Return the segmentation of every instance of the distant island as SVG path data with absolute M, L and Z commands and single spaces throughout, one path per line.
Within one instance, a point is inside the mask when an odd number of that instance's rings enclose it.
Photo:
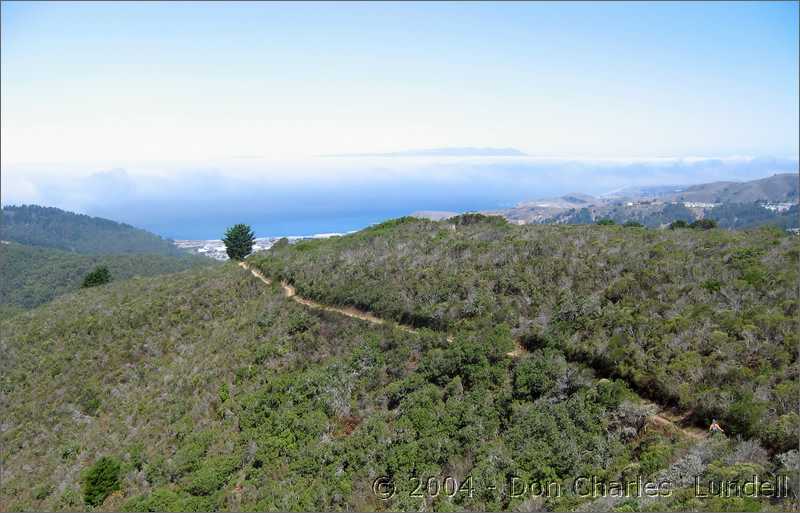
M 450 148 L 437 148 L 408 150 L 396 152 L 380 153 L 362 153 L 321 155 L 324 157 L 406 157 L 429 156 L 460 157 L 470 157 L 491 156 L 495 157 L 520 156 L 528 156 L 527 154 L 514 148 L 500 148 L 456 147 Z

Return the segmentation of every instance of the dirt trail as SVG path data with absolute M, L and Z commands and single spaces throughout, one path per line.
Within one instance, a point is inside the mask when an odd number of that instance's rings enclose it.
M 281 286 L 285 297 L 305 306 L 316 309 L 332 312 L 366 321 L 375 324 L 388 324 L 385 320 L 375 316 L 367 312 L 351 307 L 336 307 L 323 304 L 297 295 L 296 288 L 283 280 Z M 272 281 L 257 270 L 252 268 L 245 261 L 238 264 L 243 268 L 250 271 L 254 276 L 266 284 L 271 285 Z M 409 327 L 398 324 L 395 325 L 400 329 L 409 332 L 417 332 Z
M 517 358 L 521 357 L 528 352 L 527 350 L 518 339 L 515 342 L 515 349 L 505 354 L 513 358 Z
M 651 423 L 657 426 L 661 426 L 677 430 L 686 436 L 695 440 L 701 440 L 708 436 L 707 432 L 699 428 L 692 426 L 687 426 L 686 418 L 689 417 L 687 413 L 676 412 L 675 410 L 663 409 L 651 419 Z
M 372 314 L 353 307 L 336 307 L 323 304 L 297 295 L 296 288 L 283 280 L 281 286 L 285 297 L 310 308 L 332 312 L 376 324 L 390 324 L 386 321 Z M 676 430 L 685 436 L 697 440 L 706 439 L 707 433 L 698 428 L 689 426 L 682 427 L 688 414 L 666 409 L 659 405 L 655 405 L 660 411 L 648 420 L 651 424 Z M 243 261 L 238 265 L 251 272 L 251 274 L 267 285 L 271 285 L 273 281 Z M 514 358 L 519 358 L 525 355 L 529 351 L 516 339 L 516 348 L 505 355 Z M 416 329 L 401 324 L 393 323 L 393 325 L 404 331 L 411 333 L 417 333 Z M 447 335 L 447 341 L 452 343 L 454 337 Z

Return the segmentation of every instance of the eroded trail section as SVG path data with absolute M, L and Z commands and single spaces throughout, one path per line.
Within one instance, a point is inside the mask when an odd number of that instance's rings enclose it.
M 389 322 L 368 312 L 351 307 L 337 307 L 324 304 L 297 295 L 296 288 L 283 280 L 281 286 L 285 297 L 307 307 L 336 313 L 376 324 L 391 324 Z M 685 417 L 657 405 L 660 411 L 650 419 L 651 424 L 675 430 L 692 439 L 699 440 L 706 437 L 707 433 L 695 427 L 684 427 L 680 425 Z M 271 285 L 273 281 L 243 261 L 238 266 L 250 271 L 252 275 L 267 285 Z M 513 351 L 506 353 L 508 357 L 517 358 L 522 357 L 528 352 L 520 342 L 516 340 L 516 346 Z M 403 331 L 417 333 L 415 329 L 401 324 L 391 323 Z M 448 342 L 453 342 L 453 337 L 448 335 L 447 338 Z
M 673 410 L 663 409 L 651 419 L 651 424 L 658 426 L 662 426 L 677 430 L 686 436 L 695 440 L 700 440 L 708 437 L 708 432 L 696 427 L 690 426 L 685 426 L 687 415 Z

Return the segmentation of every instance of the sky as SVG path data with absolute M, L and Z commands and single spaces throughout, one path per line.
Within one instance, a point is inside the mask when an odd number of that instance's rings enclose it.
M 175 238 L 215 236 L 229 222 L 250 222 L 272 235 L 343 231 L 416 210 L 497 209 L 517 202 L 571 192 L 598 194 L 627 186 L 755 179 L 778 172 L 797 172 L 800 115 L 798 65 L 798 2 L 665 3 L 537 2 L 386 2 L 312 3 L 244 2 L 3 2 L 2 8 L 0 181 L 3 204 L 37 203 L 120 220 Z M 527 157 L 447 157 L 436 151 L 424 158 L 374 156 L 429 148 L 516 148 Z
M 719 155 L 790 156 L 798 153 L 798 3 L 447 3 L 200 3 L 2 2 L 2 158 L 4 164 L 124 161 L 197 161 L 230 157 L 303 158 L 320 154 L 374 152 L 453 146 L 514 147 L 536 156 L 599 157 Z

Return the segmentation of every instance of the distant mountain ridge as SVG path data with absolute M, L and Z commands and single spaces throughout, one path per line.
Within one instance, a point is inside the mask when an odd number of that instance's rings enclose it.
M 484 212 L 488 214 L 500 215 L 517 224 L 589 224 L 601 219 L 610 219 L 621 223 L 633 221 L 655 228 L 677 220 L 691 221 L 705 217 L 714 219 L 724 228 L 748 228 L 765 224 L 770 224 L 785 228 L 796 228 L 799 222 L 797 214 L 798 190 L 798 173 L 784 173 L 746 182 L 716 182 L 687 186 L 674 185 L 625 188 L 599 197 L 576 193 L 570 193 L 560 197 L 521 202 L 512 208 Z
M 394 152 L 374 153 L 364 153 L 342 154 L 322 155 L 326 157 L 406 157 L 429 156 L 452 157 L 466 157 L 489 156 L 499 157 L 508 156 L 527 156 L 527 154 L 515 148 L 467 147 L 456 147 L 448 148 L 441 148 L 419 149 Z
M 774 175 L 766 178 L 745 182 L 716 182 L 691 186 L 684 190 L 659 196 L 665 200 L 719 203 L 750 203 L 758 201 L 781 202 L 798 202 L 798 174 L 787 173 Z
M 132 226 L 107 219 L 69 212 L 57 208 L 34 205 L 22 205 L 20 206 L 4 206 L 0 218 L 0 239 L 33 246 L 39 246 L 86 254 L 102 254 L 141 253 L 178 256 L 186 254 L 175 247 L 173 243 L 154 234 Z

